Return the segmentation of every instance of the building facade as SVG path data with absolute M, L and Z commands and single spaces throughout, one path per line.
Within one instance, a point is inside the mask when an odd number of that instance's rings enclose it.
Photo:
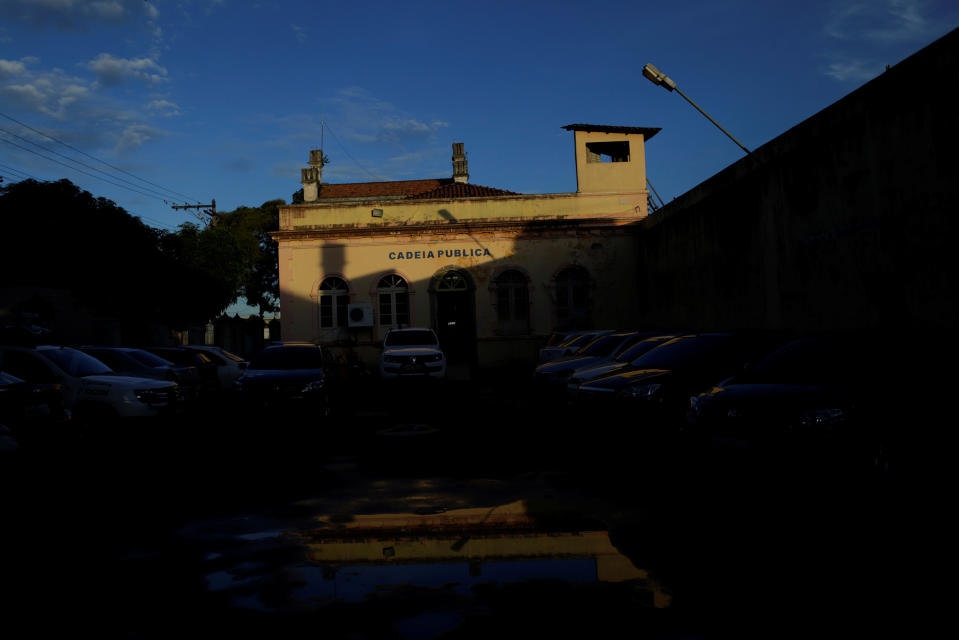
M 282 334 L 284 338 L 351 347 L 362 359 L 375 362 L 378 342 L 391 327 L 422 326 L 435 328 L 450 360 L 482 366 L 535 361 L 536 350 L 552 330 L 594 327 L 612 328 L 634 326 L 638 316 L 635 226 L 648 212 L 644 144 L 660 129 L 577 124 L 563 127 L 574 134 L 577 192 L 527 195 L 470 184 L 462 142 L 453 145 L 453 177 L 437 179 L 344 184 L 322 184 L 322 150 L 310 151 L 310 166 L 302 171 L 304 203 L 280 207 L 279 231 L 272 235 L 278 241 Z

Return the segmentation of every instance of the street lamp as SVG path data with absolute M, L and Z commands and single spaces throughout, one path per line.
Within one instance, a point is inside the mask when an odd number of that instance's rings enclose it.
M 672 92 L 674 89 L 678 93 L 701 113 L 734 142 L 748 154 L 750 151 L 741 143 L 720 125 L 684 93 L 679 89 L 674 81 L 648 62 L 643 68 L 643 75 L 648 79 L 655 84 L 663 87 Z

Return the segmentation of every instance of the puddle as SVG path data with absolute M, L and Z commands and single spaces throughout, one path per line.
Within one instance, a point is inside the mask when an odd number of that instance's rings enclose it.
M 652 609 L 670 606 L 670 594 L 644 570 L 635 566 L 611 544 L 607 531 L 574 526 L 575 522 L 537 506 L 532 514 L 525 500 L 493 507 L 441 510 L 425 513 L 360 514 L 347 519 L 336 516 L 315 517 L 312 528 L 298 531 L 272 530 L 233 535 L 233 539 L 253 544 L 216 557 L 206 575 L 208 590 L 228 594 L 233 607 L 266 611 L 309 611 L 328 606 L 359 606 L 391 598 L 402 599 L 406 617 L 393 625 L 405 637 L 427 637 L 458 624 L 461 609 L 475 606 L 476 596 L 483 588 L 528 584 L 623 585 L 627 593 Z M 441 596 L 446 600 L 440 611 L 418 610 L 424 600 Z M 269 543 L 274 562 L 262 562 L 265 543 Z M 257 554 L 256 564 L 243 554 Z
M 280 537 L 284 532 L 281 530 L 277 530 L 273 531 L 268 531 L 256 532 L 245 534 L 240 534 L 236 536 L 237 539 L 245 541 L 257 541 Z

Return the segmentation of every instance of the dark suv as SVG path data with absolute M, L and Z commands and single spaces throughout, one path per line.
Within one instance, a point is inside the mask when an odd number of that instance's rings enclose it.
M 244 373 L 234 384 L 234 390 L 240 394 L 241 405 L 256 408 L 304 409 L 326 417 L 331 413 L 331 372 L 335 365 L 335 360 L 329 352 L 320 346 L 308 343 L 288 343 L 268 346 L 255 355 Z

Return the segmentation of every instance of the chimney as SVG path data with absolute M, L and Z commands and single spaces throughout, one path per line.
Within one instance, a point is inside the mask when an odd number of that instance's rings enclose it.
M 454 182 L 463 183 L 468 183 L 469 176 L 468 172 L 466 156 L 464 150 L 464 143 L 452 143 L 453 153 L 452 159 L 453 167 L 453 178 Z
M 301 182 L 303 187 L 304 197 L 304 202 L 312 202 L 318 200 L 319 190 L 319 185 L 321 181 L 323 163 L 323 153 L 321 149 L 310 150 L 309 167 L 301 170 Z

